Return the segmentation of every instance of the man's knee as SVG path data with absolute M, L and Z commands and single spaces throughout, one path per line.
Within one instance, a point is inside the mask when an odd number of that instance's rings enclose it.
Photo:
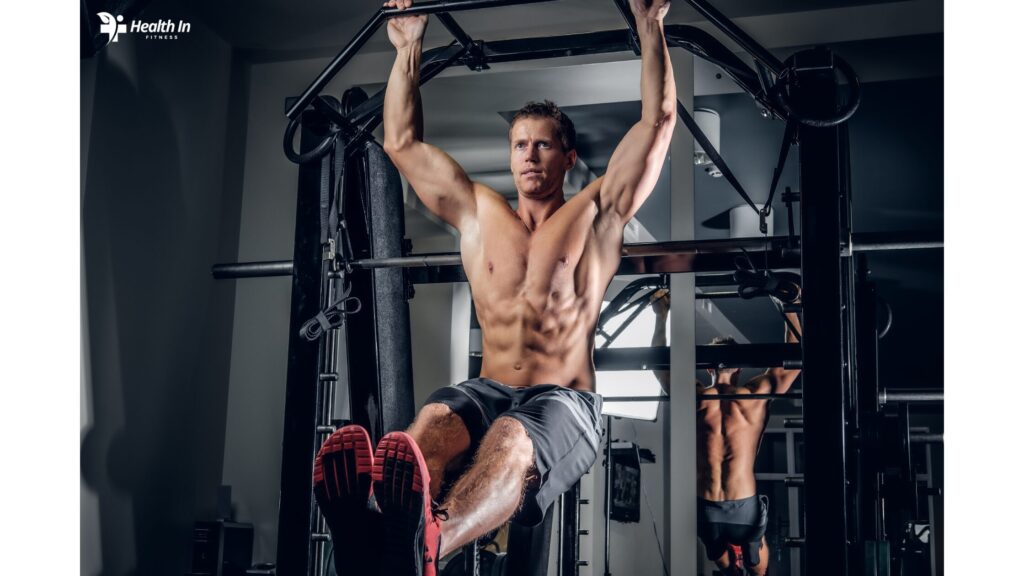
M 433 403 L 423 406 L 413 423 L 407 431 L 417 443 L 424 455 L 433 454 L 444 454 L 453 457 L 466 451 L 470 444 L 470 438 L 468 430 L 461 418 L 447 405 L 440 403 Z

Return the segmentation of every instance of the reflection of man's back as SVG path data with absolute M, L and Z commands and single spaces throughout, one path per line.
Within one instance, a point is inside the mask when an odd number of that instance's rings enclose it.
M 746 394 L 752 391 L 747 387 L 720 384 L 711 388 L 698 390 L 698 451 L 700 456 L 698 470 L 699 488 L 709 496 L 721 496 L 730 489 L 735 490 L 737 480 L 743 487 L 745 492 L 754 488 L 753 467 L 757 449 L 767 416 L 767 400 L 715 400 L 708 397 L 724 394 Z M 735 496 L 728 493 L 727 498 Z

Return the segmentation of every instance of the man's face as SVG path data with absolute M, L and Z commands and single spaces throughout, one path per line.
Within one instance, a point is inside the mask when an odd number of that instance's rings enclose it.
M 566 172 L 572 168 L 576 160 L 576 151 L 565 152 L 557 135 L 555 120 L 545 117 L 526 117 L 516 121 L 510 132 L 510 164 L 516 187 L 520 195 L 533 199 L 546 199 L 561 190 Z

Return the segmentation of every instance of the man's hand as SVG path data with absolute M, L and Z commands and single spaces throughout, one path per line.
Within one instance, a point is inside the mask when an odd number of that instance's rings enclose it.
M 396 17 L 389 19 L 387 30 L 389 39 L 395 48 L 399 50 L 421 40 L 424 35 L 428 20 L 428 16 L 424 14 L 419 15 Z M 403 10 L 412 6 L 412 0 L 390 0 L 384 3 L 384 7 Z
M 630 0 L 630 6 L 633 13 L 637 20 L 652 20 L 661 22 L 668 12 L 670 5 L 670 0 Z
M 670 307 L 670 295 L 668 289 L 659 289 L 651 295 L 652 308 L 655 313 L 657 318 L 664 319 L 668 314 Z

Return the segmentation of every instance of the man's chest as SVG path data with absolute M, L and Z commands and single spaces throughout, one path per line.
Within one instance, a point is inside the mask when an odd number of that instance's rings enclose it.
M 586 281 L 593 265 L 591 256 L 594 250 L 593 217 L 567 204 L 535 230 L 530 231 L 513 212 L 494 214 L 481 219 L 476 241 L 463 241 L 463 258 L 467 265 L 467 274 L 475 292 L 485 287 L 490 292 L 506 296 L 529 292 L 534 293 L 573 291 L 577 282 Z

